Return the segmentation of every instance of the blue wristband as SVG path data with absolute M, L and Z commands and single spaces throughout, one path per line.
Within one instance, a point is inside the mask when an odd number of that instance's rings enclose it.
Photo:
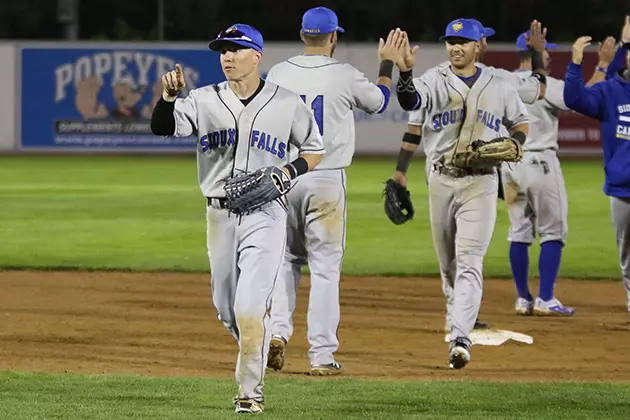
M 596 66 L 596 71 L 599 71 L 605 73 L 607 72 L 607 67 Z

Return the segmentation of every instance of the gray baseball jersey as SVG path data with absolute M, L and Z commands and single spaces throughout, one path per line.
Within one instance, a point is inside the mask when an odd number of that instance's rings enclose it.
M 289 227 L 287 257 L 274 292 L 271 314 L 272 334 L 289 341 L 293 333 L 292 314 L 295 309 L 296 288 L 301 276 L 300 267 L 308 263 L 311 276 L 308 329 L 307 337 L 310 344 L 309 357 L 311 365 L 327 365 L 334 362 L 334 354 L 339 346 L 337 331 L 340 322 L 339 285 L 341 266 L 345 242 L 346 212 L 346 189 L 344 168 L 350 165 L 355 151 L 355 130 L 353 109 L 360 109 L 369 113 L 381 112 L 387 104 L 383 91 L 355 68 L 324 55 L 298 55 L 276 65 L 269 71 L 267 79 L 299 94 L 313 112 L 322 134 L 327 154 L 315 170 L 302 176 L 297 186 L 287 194 Z
M 528 122 L 528 114 L 515 89 L 493 73 L 483 69 L 480 76 L 471 89 L 457 76 L 453 73 L 449 66 L 424 74 L 422 78 L 414 79 L 414 84 L 421 98 L 421 107 L 413 113 L 409 123 L 423 126 L 423 141 L 428 160 L 432 164 L 450 164 L 455 152 L 465 152 L 474 140 L 490 140 L 499 136 L 502 128 L 510 129 L 517 125 Z
M 264 376 L 271 334 L 268 313 L 277 275 L 282 265 L 286 243 L 287 212 L 285 206 L 276 200 L 251 213 L 236 217 L 225 209 L 223 182 L 225 178 L 271 165 L 283 165 L 289 161 L 292 148 L 306 153 L 321 154 L 325 150 L 313 114 L 297 95 L 270 82 L 245 106 L 226 83 L 193 89 L 185 99 L 177 99 L 175 105 L 176 136 L 198 136 L 197 155 L 199 184 L 204 195 L 210 198 L 207 213 L 207 245 L 211 269 L 211 282 L 213 301 L 220 319 L 239 343 L 239 353 L 236 369 L 236 380 L 239 387 L 238 398 L 261 400 Z
M 563 99 L 564 82 L 547 76 L 547 88 L 545 98 L 530 105 L 526 105 L 530 118 L 529 131 L 524 147 L 524 158 L 519 164 L 502 165 L 502 181 L 508 207 L 510 222 L 508 240 L 514 242 L 533 243 L 538 233 L 541 243 L 548 241 L 565 241 L 568 231 L 568 198 L 560 163 L 556 155 L 558 144 L 559 113 L 564 110 L 568 110 Z M 516 71 L 514 74 L 521 78 L 529 78 L 531 71 Z
M 425 74 L 420 78 L 414 80 L 416 89 L 421 99 L 421 107 L 417 113 L 424 117 L 422 121 L 423 137 L 428 164 L 435 167 L 428 176 L 431 230 L 440 268 L 451 326 L 451 340 L 460 339 L 468 340 L 478 314 L 481 302 L 483 278 L 482 271 L 483 260 L 492 236 L 496 215 L 497 176 L 494 168 L 485 168 L 488 174 L 458 177 L 441 171 L 441 167 L 450 167 L 455 152 L 463 152 L 477 139 L 490 140 L 499 136 L 503 125 L 508 130 L 518 125 L 529 123 L 527 112 L 515 89 L 501 78 L 483 69 L 470 89 L 448 66 Z
M 283 165 L 289 162 L 291 149 L 305 153 L 324 154 L 324 148 L 313 114 L 297 95 L 271 82 L 267 83 L 260 92 L 246 107 L 228 86 L 227 81 L 216 85 L 211 85 L 192 90 L 186 98 L 176 100 L 175 106 L 176 136 L 188 136 L 196 133 L 198 139 L 197 150 L 198 178 L 202 193 L 207 197 L 224 197 L 223 182 L 225 178 L 244 172 L 250 172 L 265 166 L 276 165 Z
M 351 163 L 355 149 L 355 131 L 353 109 L 357 108 L 369 113 L 378 113 L 385 105 L 385 99 L 382 90 L 367 79 L 365 75 L 349 64 L 341 63 L 335 59 L 324 55 L 299 55 L 271 67 L 266 79 L 300 95 L 304 101 L 312 110 L 323 138 L 326 155 L 318 166 L 317 170 L 346 168 Z

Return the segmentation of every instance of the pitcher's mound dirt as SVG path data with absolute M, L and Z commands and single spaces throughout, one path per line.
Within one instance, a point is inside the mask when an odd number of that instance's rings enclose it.
M 505 280 L 486 280 L 480 318 L 496 328 L 521 332 L 535 337 L 533 346 L 510 341 L 499 347 L 474 346 L 470 365 L 462 371 L 448 370 L 447 345 L 444 341 L 444 301 L 439 280 L 419 278 L 351 278 L 343 278 L 341 285 L 342 322 L 339 331 L 341 347 L 337 357 L 351 376 L 416 379 L 557 380 L 630 381 L 630 364 L 626 362 L 630 341 L 630 327 L 626 326 L 625 294 L 621 283 L 560 280 L 556 290 L 557 296 L 578 310 L 573 318 L 516 317 L 512 311 L 514 292 L 512 282 Z M 233 378 L 237 345 L 218 320 L 210 296 L 208 274 L 156 274 L 56 272 L 6 272 L 0 272 L 0 370 L 95 373 L 131 373 L 162 376 L 197 376 Z M 287 351 L 287 361 L 283 373 L 269 372 L 271 376 L 303 376 L 308 369 L 305 317 L 309 284 L 306 277 L 300 287 L 295 323 L 296 331 Z

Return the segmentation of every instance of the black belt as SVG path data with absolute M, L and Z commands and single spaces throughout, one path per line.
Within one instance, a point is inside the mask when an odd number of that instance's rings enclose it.
M 462 177 L 476 175 L 490 175 L 495 173 L 495 168 L 462 168 L 451 166 L 445 166 L 433 164 L 433 169 L 441 174 L 446 175 L 453 177 Z
M 216 202 L 218 202 L 220 208 L 223 209 L 227 209 L 227 198 L 223 197 L 206 197 L 207 199 L 207 206 L 211 206 L 212 202 L 212 200 L 216 200 Z

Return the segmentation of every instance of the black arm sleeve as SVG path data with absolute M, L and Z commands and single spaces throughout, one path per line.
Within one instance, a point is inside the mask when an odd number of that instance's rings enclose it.
M 171 136 L 175 134 L 175 121 L 174 112 L 175 102 L 167 102 L 161 96 L 152 113 L 150 125 L 153 135 Z
M 412 111 L 418 109 L 421 104 L 420 97 L 413 84 L 412 70 L 405 72 L 401 72 L 397 84 L 397 96 L 400 106 L 407 111 Z

